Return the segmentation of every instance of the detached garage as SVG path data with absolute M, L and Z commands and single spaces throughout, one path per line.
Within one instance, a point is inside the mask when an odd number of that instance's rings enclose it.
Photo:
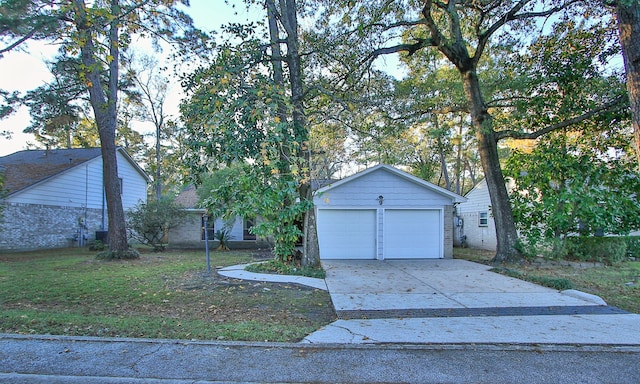
M 451 258 L 453 254 L 453 213 L 455 204 L 467 201 L 463 197 L 409 174 L 387 165 L 379 165 L 320 189 L 315 193 L 314 200 L 317 211 L 317 225 L 321 259 L 402 259 Z

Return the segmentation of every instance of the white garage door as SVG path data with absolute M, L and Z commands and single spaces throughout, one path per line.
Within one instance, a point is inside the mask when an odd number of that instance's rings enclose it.
M 317 221 L 318 237 L 320 249 L 320 255 L 322 259 L 376 259 L 376 210 L 362 210 L 322 209 L 318 210 Z
M 384 239 L 383 246 L 385 259 L 435 258 L 443 258 L 442 245 L 442 234 L 441 213 L 439 210 L 396 210 L 386 209 L 384 216 Z

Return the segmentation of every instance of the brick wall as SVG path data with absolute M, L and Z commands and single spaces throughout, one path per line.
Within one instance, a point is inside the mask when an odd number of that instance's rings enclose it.
M 0 225 L 0 250 L 24 250 L 58 248 L 74 246 L 78 246 L 77 235 L 80 228 L 79 221 L 86 218 L 86 228 L 85 233 L 88 240 L 95 240 L 95 231 L 102 231 L 102 210 L 94 209 L 86 209 L 74 207 L 62 207 L 45 205 L 23 204 L 6 204 L 4 208 Z

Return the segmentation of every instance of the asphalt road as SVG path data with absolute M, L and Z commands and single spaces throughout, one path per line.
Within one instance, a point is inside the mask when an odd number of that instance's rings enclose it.
M 12 335 L 0 335 L 0 383 L 206 383 L 213 382 L 236 383 L 551 383 L 640 383 L 640 347 L 567 346 L 521 345 L 517 346 L 495 345 L 370 345 L 247 343 L 194 342 L 169 340 L 79 338 L 37 336 L 32 338 Z

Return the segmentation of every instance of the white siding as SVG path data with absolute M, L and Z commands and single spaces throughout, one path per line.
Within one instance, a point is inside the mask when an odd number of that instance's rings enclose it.
M 83 207 L 101 209 L 103 200 L 102 175 L 102 163 L 100 157 L 86 162 L 31 187 L 8 198 L 7 200 L 12 203 L 29 204 L 37 204 L 54 206 L 73 207 Z
M 123 179 L 123 190 L 122 199 L 123 207 L 126 211 L 141 202 L 146 202 L 147 192 L 147 181 L 129 161 L 119 152 L 117 153 L 118 171 L 119 177 Z M 100 168 L 100 175 L 102 175 L 102 171 Z M 99 166 L 102 166 L 101 161 Z
M 457 216 L 463 219 L 463 226 L 456 228 L 457 244 L 462 236 L 466 236 L 466 243 L 468 247 L 495 251 L 497 246 L 494 220 L 490 210 L 491 202 L 486 182 L 484 179 L 474 187 L 466 196 L 468 201 L 457 206 Z M 479 216 L 481 212 L 488 212 L 488 221 L 487 226 L 479 226 Z
M 451 198 L 429 190 L 425 187 L 404 179 L 383 169 L 379 169 L 317 195 L 314 200 L 315 204 L 320 208 L 325 207 L 365 207 L 370 206 L 375 207 L 379 206 L 378 197 L 383 195 L 383 207 L 404 207 L 427 206 L 438 207 L 452 204 Z
M 103 183 L 102 159 L 99 157 L 88 161 L 31 187 L 8 198 L 7 202 L 22 204 L 35 204 L 68 207 L 85 207 L 95 209 L 103 209 L 105 202 Z M 120 152 L 117 153 L 119 177 L 123 179 L 123 191 L 122 200 L 124 210 L 132 208 L 141 201 L 146 201 L 147 191 L 146 179 L 137 170 Z

